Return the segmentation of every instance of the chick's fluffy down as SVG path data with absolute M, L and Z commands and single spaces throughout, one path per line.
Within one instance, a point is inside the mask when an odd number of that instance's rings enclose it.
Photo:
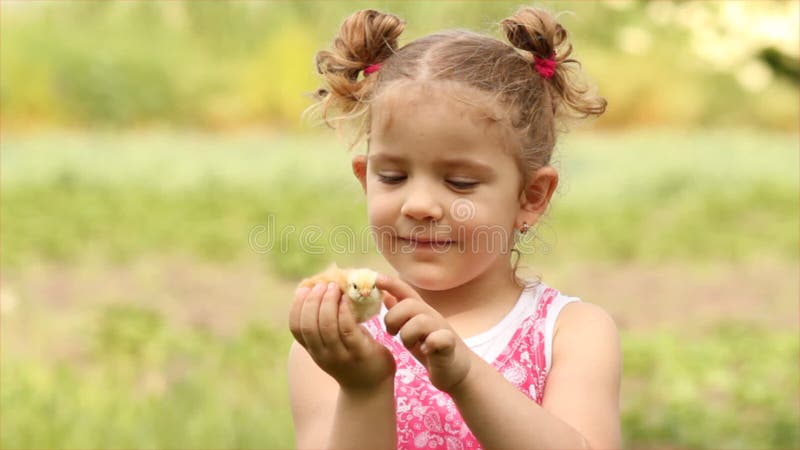
M 340 268 L 334 263 L 323 272 L 303 280 L 299 285 L 310 288 L 319 283 L 335 282 L 344 293 L 355 319 L 359 323 L 366 321 L 378 313 L 380 309 L 382 295 L 376 286 L 377 272 L 363 268 Z

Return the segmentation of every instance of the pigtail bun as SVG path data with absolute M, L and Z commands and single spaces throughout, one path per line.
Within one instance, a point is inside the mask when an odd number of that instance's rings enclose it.
M 549 80 L 541 79 L 546 85 L 550 85 L 557 95 L 553 102 L 553 110 L 567 115 L 580 117 L 597 116 L 605 111 L 607 103 L 605 99 L 593 94 L 588 87 L 579 81 L 577 76 L 580 72 L 580 64 L 577 60 L 569 58 L 572 52 L 572 46 L 568 39 L 568 33 L 555 19 L 550 13 L 542 9 L 531 7 L 522 7 L 510 17 L 503 20 L 501 24 L 508 40 L 514 47 L 529 53 L 536 58 L 547 59 L 553 57 L 556 62 L 555 72 Z M 533 76 L 539 76 L 535 71 Z
M 315 92 L 323 119 L 328 125 L 335 128 L 330 121 L 339 119 L 343 120 L 363 114 L 367 109 L 366 101 L 370 98 L 380 72 L 359 78 L 359 74 L 370 65 L 381 63 L 395 53 L 398 47 L 398 38 L 404 29 L 405 22 L 393 15 L 371 10 L 361 10 L 351 15 L 343 22 L 330 50 L 319 51 L 316 55 L 317 72 L 323 76 L 323 87 Z M 330 117 L 330 111 L 338 112 L 338 117 Z

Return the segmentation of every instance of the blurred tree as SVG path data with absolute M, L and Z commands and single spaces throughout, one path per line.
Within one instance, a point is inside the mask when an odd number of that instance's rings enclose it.
M 776 48 L 772 47 L 768 47 L 759 52 L 759 57 L 767 64 L 768 64 L 777 75 L 785 77 L 797 86 L 800 85 L 800 59 L 787 54 Z
M 9 0 L 0 2 L 0 113 L 6 126 L 57 125 L 88 126 L 102 124 L 122 127 L 161 123 L 205 127 L 230 127 L 253 124 L 298 128 L 305 127 L 299 115 L 311 102 L 304 94 L 317 88 L 313 59 L 315 52 L 329 46 L 343 19 L 358 8 L 376 8 L 396 13 L 408 22 L 401 44 L 428 33 L 450 28 L 472 29 L 502 38 L 497 22 L 520 6 L 506 0 L 488 3 L 469 1 L 420 3 L 398 2 L 108 2 L 26 3 Z M 798 27 L 795 19 L 800 13 L 800 2 L 733 2 L 615 1 L 601 2 L 543 2 L 568 29 L 578 58 L 611 104 L 598 126 L 661 125 L 681 126 L 746 124 L 788 129 L 796 128 L 798 108 L 786 100 L 798 96 Z

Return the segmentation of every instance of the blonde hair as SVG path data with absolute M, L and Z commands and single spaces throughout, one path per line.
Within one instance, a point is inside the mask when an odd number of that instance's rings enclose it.
M 567 31 L 556 20 L 552 14 L 540 8 L 522 7 L 511 16 L 499 22 L 509 43 L 488 36 L 464 30 L 449 30 L 428 35 L 399 47 L 398 40 L 406 23 L 396 16 L 372 10 L 361 10 L 345 19 L 331 49 L 319 51 L 316 56 L 316 66 L 323 79 L 323 85 L 315 94 L 317 101 L 311 110 L 317 110 L 326 124 L 335 129 L 352 127 L 355 134 L 350 149 L 369 134 L 371 120 L 370 107 L 372 100 L 389 85 L 400 80 L 449 82 L 468 87 L 483 94 L 508 114 L 490 116 L 498 124 L 508 129 L 515 138 L 513 146 L 523 185 L 528 181 L 529 174 L 549 163 L 556 143 L 557 130 L 567 119 L 598 116 L 606 110 L 606 100 L 596 95 L 581 79 L 580 63 L 570 57 L 572 50 Z M 547 80 L 533 69 L 534 58 L 552 58 L 557 62 L 553 76 Z M 380 70 L 369 75 L 361 75 L 365 67 L 380 63 Z

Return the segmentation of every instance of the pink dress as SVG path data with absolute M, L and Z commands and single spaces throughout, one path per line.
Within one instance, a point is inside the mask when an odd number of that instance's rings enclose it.
M 430 382 L 426 370 L 400 342 L 386 332 L 380 317 L 377 316 L 364 323 L 367 330 L 393 353 L 397 366 L 395 381 L 395 398 L 397 421 L 398 449 L 479 449 L 480 445 L 463 420 L 454 402 L 450 396 L 434 387 Z M 536 301 L 534 312 L 523 319 L 508 343 L 493 362 L 492 366 L 521 391 L 538 404 L 541 404 L 549 367 L 550 349 L 545 347 L 552 344 L 552 336 L 545 335 L 552 332 L 553 317 L 548 321 L 548 312 L 554 317 L 565 304 L 579 299 L 562 295 L 556 290 L 542 284 L 536 296 L 521 297 L 520 301 Z

